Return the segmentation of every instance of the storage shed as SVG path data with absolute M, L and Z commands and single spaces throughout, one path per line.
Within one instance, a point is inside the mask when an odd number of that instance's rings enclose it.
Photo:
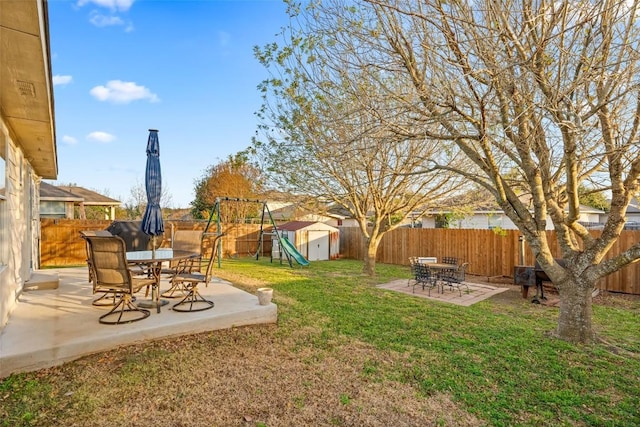
M 293 221 L 278 226 L 278 230 L 282 236 L 286 237 L 307 260 L 312 261 L 336 259 L 339 257 L 339 229 L 321 222 L 305 221 Z M 274 246 L 278 246 L 276 241 L 274 241 Z M 274 235 L 273 240 L 276 240 Z

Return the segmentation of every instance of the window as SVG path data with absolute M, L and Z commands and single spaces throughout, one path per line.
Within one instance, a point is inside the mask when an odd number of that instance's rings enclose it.
M 66 207 L 65 202 L 61 201 L 40 201 L 40 218 L 66 218 Z

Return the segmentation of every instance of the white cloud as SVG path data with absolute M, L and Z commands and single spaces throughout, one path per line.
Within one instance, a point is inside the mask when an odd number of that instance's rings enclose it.
M 76 142 L 78 142 L 76 138 L 68 135 L 64 135 L 61 140 L 65 143 L 69 145 L 73 145 L 78 143 Z
M 116 16 L 108 16 L 97 13 L 92 13 L 89 20 L 94 26 L 99 27 L 103 27 L 120 25 L 124 25 L 125 23 L 120 17 Z
M 72 80 L 72 76 L 68 75 L 54 75 L 53 78 L 53 84 L 54 86 L 59 85 L 65 85 L 71 82 Z
M 120 80 L 112 80 L 107 82 L 106 86 L 96 86 L 90 90 L 90 94 L 100 101 L 107 101 L 115 103 L 124 104 L 134 101 L 147 99 L 151 102 L 158 102 L 159 100 L 158 96 L 145 87 L 138 85 L 134 82 L 124 82 Z
M 86 139 L 90 141 L 98 142 L 103 143 L 108 143 L 113 141 L 117 138 L 115 136 L 105 132 L 99 131 L 95 131 L 87 135 Z
M 131 7 L 135 0 L 78 0 L 77 5 L 81 7 L 87 4 L 93 4 L 100 7 L 104 7 L 109 9 L 113 11 L 127 11 Z

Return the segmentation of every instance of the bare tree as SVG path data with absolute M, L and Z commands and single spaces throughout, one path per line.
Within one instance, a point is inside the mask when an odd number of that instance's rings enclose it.
M 147 195 L 144 182 L 137 181 L 131 188 L 129 197 L 125 205 L 125 216 L 129 219 L 141 219 L 145 211 L 147 204 Z M 166 185 L 163 185 L 161 195 L 160 206 L 164 208 L 172 208 L 173 201 L 172 200 L 172 196 L 169 189 Z
M 487 189 L 522 232 L 543 269 L 558 287 L 561 301 L 556 335 L 569 341 L 588 342 L 594 339 L 591 292 L 599 279 L 640 259 L 640 242 L 614 256 L 608 254 L 623 230 L 627 206 L 639 189 L 640 163 L 639 143 L 640 113 L 638 1 L 573 2 L 538 0 L 505 1 L 327 0 L 298 7 L 292 4 L 291 33 L 281 48 L 274 44 L 256 52 L 265 65 L 280 72 L 264 85 L 266 100 L 263 116 L 271 118 L 276 128 L 268 139 L 273 170 L 279 168 L 286 183 L 299 185 L 299 189 L 340 201 L 360 219 L 363 233 L 367 233 L 367 213 L 371 207 L 380 231 L 398 202 L 407 208 L 430 186 L 413 177 L 405 188 L 394 185 L 405 178 L 437 168 L 454 173 Z M 611 196 L 610 214 L 601 234 L 593 235 L 579 223 L 581 184 L 592 193 L 605 193 Z M 554 261 L 547 229 L 555 229 L 565 267 Z M 425 150 L 430 141 L 438 141 L 439 150 Z M 461 154 L 467 162 L 457 162 Z
M 371 64 L 370 69 L 396 73 L 397 79 L 406 83 L 405 92 L 395 99 L 413 109 L 417 118 L 424 123 L 423 135 L 455 146 L 475 168 L 439 163 L 444 170 L 454 171 L 490 191 L 504 211 L 524 235 L 538 261 L 559 290 L 561 303 L 556 335 L 572 342 L 589 342 L 595 338 L 592 322 L 592 290 L 599 279 L 640 259 L 640 242 L 612 257 L 607 256 L 623 229 L 627 206 L 639 187 L 640 165 L 639 140 L 640 110 L 638 1 L 575 2 L 538 0 L 450 1 L 374 0 L 344 3 L 328 0 L 312 10 L 326 22 L 326 16 L 340 15 L 342 27 L 360 48 L 352 54 Z M 607 192 L 611 198 L 610 214 L 601 234 L 593 235 L 579 223 L 579 187 L 584 184 L 593 192 Z M 549 222 L 556 233 L 565 268 L 554 260 L 546 230 Z M 525 194 L 532 202 L 531 207 L 522 201 Z
M 342 206 L 356 219 L 367 243 L 363 271 L 374 276 L 377 250 L 385 233 L 399 226 L 412 214 L 424 212 L 436 201 L 458 188 L 459 183 L 446 171 L 435 172 L 433 159 L 440 158 L 445 146 L 424 136 L 423 123 L 417 122 L 413 109 L 396 99 L 404 94 L 416 102 L 420 101 L 401 85 L 396 85 L 394 75 L 380 69 L 372 70 L 354 54 L 361 46 L 356 39 L 346 37 L 339 15 L 318 15 L 301 13 L 294 5 L 290 9 L 293 24 L 283 31 L 284 45 L 275 43 L 256 49 L 256 56 L 271 73 L 271 78 L 262 84 L 265 102 L 259 115 L 265 122 L 254 142 L 254 147 L 272 186 Z

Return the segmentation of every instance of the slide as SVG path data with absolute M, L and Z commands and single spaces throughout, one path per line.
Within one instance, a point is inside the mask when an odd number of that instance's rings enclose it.
M 280 242 L 281 248 L 285 250 L 290 256 L 294 258 L 296 262 L 302 266 L 308 266 L 309 262 L 295 247 L 286 237 L 281 237 Z

